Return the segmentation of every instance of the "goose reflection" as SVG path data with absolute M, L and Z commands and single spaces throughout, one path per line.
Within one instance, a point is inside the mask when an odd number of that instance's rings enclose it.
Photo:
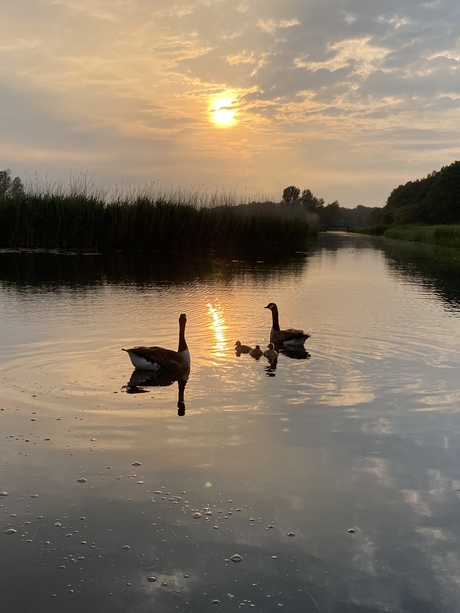
M 152 371 L 148 371 L 135 369 L 132 373 L 129 381 L 125 387 L 127 393 L 145 393 L 149 391 L 146 387 L 166 387 L 171 385 L 177 381 L 178 389 L 178 399 L 177 404 L 178 412 L 178 416 L 185 416 L 185 401 L 184 399 L 185 389 L 190 373 L 190 369 L 174 375 L 166 372 L 152 374 Z
M 297 347 L 291 347 L 287 348 L 286 346 L 282 347 L 275 345 L 276 350 L 281 354 L 289 358 L 298 360 L 305 359 L 310 359 L 312 355 L 301 346 Z

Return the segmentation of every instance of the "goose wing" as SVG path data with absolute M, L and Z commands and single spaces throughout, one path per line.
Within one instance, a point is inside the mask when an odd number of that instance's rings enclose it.
M 157 368 L 167 370 L 185 366 L 186 362 L 183 355 L 175 351 L 156 346 L 148 347 L 141 347 L 136 347 L 126 350 L 128 353 L 132 353 L 141 359 L 153 365 L 157 365 Z
M 292 329 L 287 329 L 282 331 L 290 334 L 294 336 L 298 336 L 303 335 L 305 334 L 303 330 L 295 329 L 290 328 Z

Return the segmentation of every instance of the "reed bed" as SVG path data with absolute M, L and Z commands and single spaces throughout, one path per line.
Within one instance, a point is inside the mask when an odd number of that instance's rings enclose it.
M 0 197 L 0 246 L 4 248 L 119 249 L 164 249 L 186 247 L 221 247 L 296 244 L 304 244 L 308 236 L 316 233 L 316 229 L 305 211 L 300 207 L 295 210 L 268 202 L 241 206 L 232 201 L 230 194 L 223 194 L 220 199 L 214 194 L 203 195 L 195 192 L 153 195 L 146 193 L 132 194 L 128 197 L 109 200 L 102 194 L 90 195 L 86 188 L 79 191 L 73 188 L 68 194 L 59 189 L 51 193 L 47 191 L 29 190 L 18 197 Z

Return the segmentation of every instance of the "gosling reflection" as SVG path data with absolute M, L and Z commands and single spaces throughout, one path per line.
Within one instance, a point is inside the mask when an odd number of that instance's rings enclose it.
M 268 364 L 264 369 L 267 377 L 275 377 L 276 373 L 277 365 L 278 361 L 278 357 L 274 357 L 276 358 L 271 359 L 268 360 Z
M 185 389 L 190 373 L 190 369 L 175 375 L 169 374 L 165 372 L 157 374 L 152 374 L 152 371 L 148 371 L 135 369 L 132 373 L 129 381 L 125 387 L 126 392 L 131 394 L 138 393 L 145 393 L 149 391 L 146 387 L 166 387 L 171 385 L 177 381 L 178 389 L 178 399 L 177 404 L 178 412 L 178 416 L 184 416 L 186 410 L 184 397 Z

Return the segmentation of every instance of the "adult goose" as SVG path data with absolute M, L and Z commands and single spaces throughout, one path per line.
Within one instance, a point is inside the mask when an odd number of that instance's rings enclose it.
M 302 330 L 291 329 L 281 330 L 279 323 L 279 314 L 277 305 L 274 303 L 270 303 L 265 307 L 272 311 L 272 327 L 270 333 L 270 342 L 274 344 L 277 347 L 288 347 L 303 346 L 305 342 L 310 336 Z
M 178 350 L 176 351 L 156 346 L 150 347 L 143 347 L 141 346 L 123 350 L 127 352 L 135 369 L 163 372 L 176 372 L 188 369 L 190 368 L 190 355 L 185 338 L 186 314 L 181 314 L 179 318 L 179 337 Z

